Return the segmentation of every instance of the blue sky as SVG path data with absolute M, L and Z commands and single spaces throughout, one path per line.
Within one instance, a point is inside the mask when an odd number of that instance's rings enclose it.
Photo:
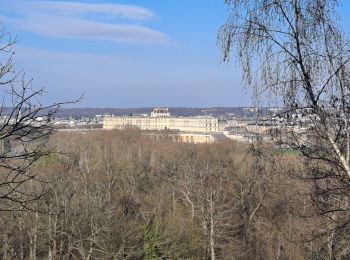
M 226 8 L 223 1 L 203 0 L 199 1 L 179 0 L 145 0 L 141 1 L 121 0 L 97 1 L 3 0 L 0 12 L 0 18 L 8 30 L 20 40 L 15 48 L 16 54 L 14 60 L 18 69 L 24 69 L 29 76 L 33 78 L 36 86 L 45 86 L 48 93 L 45 97 L 46 102 L 65 100 L 76 97 L 85 91 L 85 96 L 79 107 L 125 107 L 170 106 L 208 107 L 213 106 L 246 106 L 251 104 L 249 92 L 243 89 L 240 79 L 240 70 L 232 64 L 220 64 L 220 50 L 216 44 L 217 30 L 224 23 L 226 15 Z M 350 8 L 348 3 L 341 9 L 345 12 Z

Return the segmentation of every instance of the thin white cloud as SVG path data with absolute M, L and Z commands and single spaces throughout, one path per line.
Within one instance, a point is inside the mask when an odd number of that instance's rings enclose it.
M 142 7 L 129 5 L 107 4 L 96 4 L 77 2 L 47 1 L 32 1 L 15 0 L 6 2 L 2 8 L 13 15 L 7 15 L 6 22 L 19 29 L 50 37 L 69 39 L 85 39 L 144 44 L 162 44 L 166 42 L 166 36 L 161 32 L 133 22 L 129 20 L 127 23 L 120 20 L 125 18 L 139 20 L 151 18 L 154 16 L 153 12 Z M 94 14 L 105 15 L 113 19 L 105 19 Z
M 23 20 L 12 20 L 11 23 L 16 27 L 20 29 L 55 38 L 76 39 L 106 40 L 110 41 L 131 43 L 154 44 L 161 44 L 166 42 L 166 38 L 164 34 L 160 32 L 143 26 L 130 24 L 117 24 L 105 23 L 83 19 L 62 17 L 52 17 L 44 15 L 34 16 L 28 17 Z
M 15 0 L 11 0 L 6 2 L 2 3 L 2 8 L 16 11 L 20 13 L 25 14 L 29 12 L 42 13 L 49 13 L 55 15 L 72 15 L 97 14 L 101 14 L 113 16 L 117 18 L 138 19 L 148 19 L 154 17 L 153 11 L 139 6 L 131 5 L 127 5 L 104 3 L 96 4 L 92 3 L 74 2 L 52 1 L 37 1 Z

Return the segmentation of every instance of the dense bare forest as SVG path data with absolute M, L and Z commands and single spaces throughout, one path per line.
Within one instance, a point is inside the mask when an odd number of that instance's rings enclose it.
M 327 222 L 320 216 L 312 217 L 315 211 L 311 197 L 313 185 L 300 179 L 299 173 L 304 171 L 297 153 L 272 149 L 267 144 L 245 145 L 241 143 L 229 142 L 199 145 L 173 142 L 165 136 L 162 140 L 157 140 L 137 130 L 129 129 L 121 131 L 102 131 L 91 133 L 60 133 L 53 136 L 49 142 L 59 153 L 43 157 L 33 170 L 37 180 L 29 189 L 42 194 L 41 198 L 26 205 L 34 211 L 2 212 L 0 219 L 0 254 L 3 259 L 204 259 L 212 258 L 227 259 L 327 259 L 329 252 L 329 236 L 315 237 Z M 348 251 L 341 247 L 335 255 L 347 257 Z

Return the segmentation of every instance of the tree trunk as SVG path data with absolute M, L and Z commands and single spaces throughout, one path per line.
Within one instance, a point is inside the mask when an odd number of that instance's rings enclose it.
M 29 259 L 32 260 L 36 260 L 37 242 L 37 228 L 38 220 L 39 216 L 37 211 L 35 214 L 35 218 L 31 234 L 29 235 L 30 241 L 30 254 Z
M 53 259 L 52 244 L 53 240 L 52 236 L 52 232 L 51 228 L 52 224 L 52 214 L 51 216 L 52 209 L 52 205 L 49 206 L 48 224 L 48 238 L 49 242 L 48 247 L 48 259 L 51 260 Z
M 24 242 L 23 225 L 23 220 L 21 215 L 19 218 L 19 222 L 20 238 L 20 249 L 19 256 L 20 260 L 23 260 L 24 258 Z
M 336 259 L 334 255 L 333 249 L 334 245 L 334 232 L 332 231 L 329 235 L 328 244 L 328 248 L 329 260 L 333 260 Z
M 214 214 L 213 195 L 211 191 L 210 198 L 210 244 L 211 260 L 215 260 L 215 248 L 214 231 L 214 219 L 213 212 Z

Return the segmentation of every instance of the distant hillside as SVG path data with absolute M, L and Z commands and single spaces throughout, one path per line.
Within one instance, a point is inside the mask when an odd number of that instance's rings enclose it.
M 63 109 L 58 113 L 57 117 L 92 117 L 96 115 L 102 115 L 106 114 L 113 115 L 123 116 L 139 114 L 150 114 L 154 107 L 145 107 L 143 108 L 67 108 Z M 257 112 L 250 109 L 251 108 L 237 107 L 225 107 L 203 108 L 198 108 L 176 107 L 172 107 L 170 108 L 172 115 L 177 116 L 197 116 L 206 114 L 203 110 L 208 110 L 206 113 L 208 115 L 219 116 L 229 114 L 240 117 L 244 116 L 248 117 L 257 115 Z M 264 115 L 268 113 L 268 108 L 263 108 L 259 110 L 259 114 L 263 114 Z

